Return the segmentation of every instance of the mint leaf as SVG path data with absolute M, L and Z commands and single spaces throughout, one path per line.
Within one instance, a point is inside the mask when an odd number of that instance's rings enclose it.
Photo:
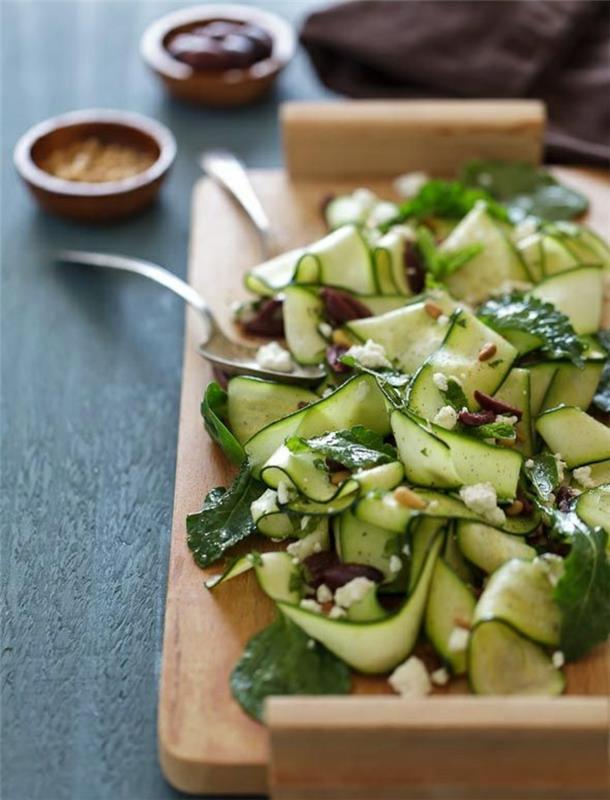
M 493 422 L 477 426 L 463 426 L 461 432 L 469 434 L 480 439 L 515 439 L 515 430 L 514 425 L 504 422 Z
M 239 465 L 245 460 L 245 452 L 242 446 L 225 424 L 227 417 L 227 393 L 215 382 L 210 382 L 207 387 L 201 405 L 201 412 L 207 432 L 210 436 L 220 447 L 232 463 Z
M 212 490 L 206 497 L 201 511 L 188 515 L 186 520 L 187 536 L 187 543 L 197 564 L 202 567 L 212 564 L 234 545 L 251 535 L 256 529 L 250 513 L 250 505 L 261 493 L 264 487 L 254 479 L 246 461 L 229 489 L 219 487 Z
M 554 358 L 567 358 L 579 367 L 584 366 L 581 355 L 584 349 L 583 343 L 575 332 L 568 317 L 551 304 L 534 297 L 525 296 L 519 293 L 512 293 L 488 300 L 479 308 L 477 315 L 486 325 L 500 333 L 515 331 L 525 332 L 539 338 L 542 352 Z
M 530 460 L 533 462 L 531 467 L 525 466 L 525 472 L 530 481 L 536 495 L 541 502 L 547 502 L 549 495 L 554 492 L 559 483 L 559 477 L 557 463 L 553 455 L 549 453 L 542 453 Z
M 320 644 L 311 639 L 296 625 L 281 614 L 271 625 L 255 635 L 247 644 L 240 660 L 231 674 L 230 683 L 233 696 L 245 711 L 254 718 L 263 721 L 264 702 L 267 697 L 281 695 L 336 695 L 349 693 L 351 681 L 349 669 L 346 664 Z
M 565 570 L 555 589 L 554 596 L 563 613 L 561 636 L 561 648 L 568 660 L 577 659 L 597 644 L 604 642 L 610 633 L 610 565 L 606 551 L 607 533 L 599 527 L 591 531 L 582 525 L 574 531 L 571 550 L 565 561 Z
M 447 381 L 447 389 L 441 391 L 446 403 L 459 412 L 464 408 L 468 409 L 468 401 L 460 384 L 453 378 L 449 377 Z
M 533 216 L 546 220 L 567 220 L 582 215 L 588 208 L 588 200 L 580 193 L 559 183 L 551 174 L 532 165 L 524 163 L 493 161 L 470 161 L 462 170 L 461 178 L 464 184 L 475 189 L 485 190 L 505 207 L 512 222 L 518 222 L 528 216 Z
M 480 201 L 486 201 L 490 215 L 507 222 L 508 216 L 504 208 L 494 200 L 492 196 L 486 189 L 470 187 L 459 181 L 447 181 L 434 179 L 425 183 L 413 198 L 401 204 L 398 215 L 390 221 L 389 225 L 415 218 L 421 220 L 431 217 L 439 217 L 449 219 L 461 219 Z
M 367 468 L 392 461 L 396 459 L 396 450 L 391 445 L 385 444 L 381 435 L 363 426 L 356 426 L 351 429 L 347 429 L 336 432 L 331 432 L 309 439 L 293 436 L 286 439 L 286 445 L 291 452 L 313 451 L 338 462 L 348 469 L 360 469 Z

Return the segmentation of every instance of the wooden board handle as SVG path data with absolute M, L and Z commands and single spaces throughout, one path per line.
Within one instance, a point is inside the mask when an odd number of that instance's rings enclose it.
M 405 172 L 422 170 L 433 176 L 453 176 L 463 163 L 471 159 L 502 159 L 539 163 L 542 155 L 545 108 L 543 103 L 535 100 L 404 100 L 382 101 L 289 102 L 282 105 L 280 112 L 286 166 L 292 178 L 311 179 L 367 177 L 392 177 Z
M 606 698 L 577 697 L 548 698 L 481 698 L 447 696 L 408 700 L 388 697 L 312 698 L 271 698 L 266 709 L 270 734 L 270 782 L 272 800 L 398 800 L 467 800 L 600 800 L 607 797 L 610 786 L 608 758 L 609 702 Z

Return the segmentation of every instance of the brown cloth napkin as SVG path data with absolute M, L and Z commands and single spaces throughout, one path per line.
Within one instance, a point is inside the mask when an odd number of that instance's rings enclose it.
M 555 162 L 575 162 L 607 165 L 610 159 L 610 3 L 602 0 L 385 0 L 358 0 L 333 6 L 310 15 L 305 22 L 300 37 L 322 82 L 332 90 L 357 98 L 404 97 L 533 97 L 546 101 L 550 121 L 546 138 L 546 159 Z

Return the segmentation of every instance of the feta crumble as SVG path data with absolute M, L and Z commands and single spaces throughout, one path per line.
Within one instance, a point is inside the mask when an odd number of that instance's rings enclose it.
M 470 632 L 464 628 L 460 627 L 454 627 L 451 633 L 448 642 L 448 647 L 451 652 L 460 652 L 466 650 L 470 636 Z
M 328 339 L 332 336 L 333 330 L 331 325 L 325 322 L 321 322 L 318 327 L 320 334 L 324 337 Z
M 437 372 L 433 374 L 433 382 L 439 390 L 444 392 L 448 390 L 448 381 L 446 376 L 443 373 Z
M 591 474 L 591 466 L 582 466 L 574 469 L 572 474 L 574 479 L 582 486 L 585 488 L 595 488 L 596 482 L 592 479 Z
M 321 613 L 322 609 L 321 605 L 315 600 L 307 598 L 300 600 L 300 607 L 304 610 L 310 611 L 316 613 Z
M 408 697 L 425 696 L 431 692 L 432 687 L 428 673 L 424 664 L 417 656 L 412 656 L 395 669 L 388 679 L 388 681 L 394 691 L 404 697 Z
M 328 548 L 328 533 L 325 527 L 320 527 L 298 540 L 287 545 L 287 552 L 299 562 L 303 561 L 312 554 Z
M 329 618 L 334 619 L 339 619 L 345 617 L 347 613 L 346 610 L 335 604 L 331 609 L 329 613 Z
M 315 649 L 316 644 L 315 640 L 310 638 L 307 643 L 307 648 L 311 650 Z
M 512 425 L 514 425 L 518 422 L 518 418 L 514 415 L 497 415 L 495 421 L 497 423 Z
M 310 517 L 308 516 L 303 516 L 300 522 L 300 527 L 301 531 L 305 531 L 306 530 L 308 526 L 310 521 Z
M 363 366 L 367 368 L 373 369 L 381 367 L 391 367 L 391 364 L 386 355 L 384 347 L 368 338 L 364 345 L 354 345 L 348 349 L 345 355 L 353 357 L 357 361 Z
M 274 371 L 288 373 L 293 371 L 294 367 L 291 355 L 288 351 L 276 342 L 274 341 L 260 347 L 256 354 L 256 360 L 260 367 Z
M 534 463 L 535 463 L 532 458 L 526 460 L 525 465 L 526 468 L 531 469 L 534 467 Z
M 556 463 L 559 482 L 563 481 L 566 467 L 567 466 L 566 462 L 562 459 L 562 455 L 559 453 L 555 453 L 553 456 Z
M 558 650 L 552 654 L 552 661 L 553 665 L 556 669 L 560 669 L 565 663 L 565 657 L 563 652 Z
M 493 525 L 502 525 L 506 519 L 505 513 L 497 506 L 497 497 L 495 489 L 492 484 L 488 482 L 464 486 L 459 490 L 460 498 L 469 509 L 482 517 Z
M 437 319 L 437 324 L 443 326 L 447 325 L 449 322 L 449 316 L 445 314 L 441 314 Z
M 397 176 L 393 182 L 393 186 L 397 194 L 402 197 L 407 198 L 415 196 L 426 182 L 430 181 L 428 174 L 422 171 L 413 171 L 415 172 L 405 173 Z
M 361 187 L 354 190 L 351 197 L 365 209 L 371 209 L 377 201 L 377 195 L 372 191 L 365 187 Z
M 357 602 L 363 599 L 371 588 L 375 586 L 375 582 L 365 577 L 356 577 L 344 585 L 338 588 L 335 593 L 335 601 L 337 605 L 347 609 Z
M 289 503 L 293 498 L 296 492 L 293 486 L 289 482 L 284 480 L 280 480 L 278 484 L 277 491 L 277 501 L 282 505 Z
M 437 685 L 442 686 L 446 685 L 449 681 L 450 677 L 449 673 L 446 668 L 441 667 L 441 668 L 434 670 L 430 675 L 431 680 L 433 684 Z
M 402 567 L 402 561 L 398 555 L 392 555 L 389 561 L 389 569 L 391 573 L 397 573 L 401 571 Z
M 397 208 L 395 204 L 390 202 L 379 202 L 372 209 L 366 221 L 367 226 L 376 227 L 388 222 L 396 216 L 397 212 Z
M 325 603 L 333 601 L 333 594 L 329 587 L 322 583 L 318 588 L 316 594 L 317 601 L 322 604 Z
M 268 514 L 275 513 L 279 511 L 277 504 L 277 493 L 271 489 L 267 489 L 260 497 L 253 501 L 250 507 L 251 515 L 255 523 L 262 517 Z
M 457 423 L 458 416 L 456 411 L 452 406 L 446 405 L 439 410 L 433 419 L 433 423 L 447 430 L 452 430 Z
M 514 228 L 512 232 L 512 237 L 516 242 L 532 235 L 538 230 L 538 221 L 535 217 L 529 216 L 519 222 Z

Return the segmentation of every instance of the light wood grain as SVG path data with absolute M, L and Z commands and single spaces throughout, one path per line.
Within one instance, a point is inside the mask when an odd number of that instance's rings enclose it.
M 281 110 L 283 140 L 287 170 L 293 178 L 308 179 L 349 178 L 374 175 L 388 177 L 415 170 L 423 170 L 434 176 L 453 175 L 465 161 L 476 158 L 512 160 L 538 164 L 541 160 L 545 110 L 544 105 L 536 100 L 365 100 L 359 101 L 322 103 L 294 102 L 284 104 Z
M 168 780 L 185 791 L 219 793 L 266 792 L 269 749 L 267 730 L 245 716 L 230 696 L 228 679 L 246 641 L 272 618 L 273 609 L 250 575 L 241 576 L 212 594 L 203 587 L 203 578 L 218 569 L 203 571 L 195 566 L 185 542 L 185 514 L 198 509 L 207 490 L 231 480 L 232 470 L 204 432 L 199 413 L 201 394 L 210 374 L 208 366 L 195 354 L 199 321 L 190 315 L 187 320 L 174 513 L 166 611 L 163 663 L 159 715 L 160 760 Z M 244 272 L 259 260 L 258 242 L 247 223 L 224 193 L 204 179 L 195 186 L 190 260 L 190 280 L 209 300 L 227 330 L 231 330 L 228 309 L 231 302 L 246 296 L 241 284 Z M 306 244 L 324 232 L 318 204 L 325 193 L 353 188 L 358 183 L 336 181 L 293 183 L 281 171 L 252 173 L 254 183 L 284 247 Z M 610 689 L 609 664 L 606 648 L 599 648 L 586 659 L 567 668 L 568 694 L 607 695 Z M 607 222 L 608 192 L 603 176 L 593 172 L 562 170 L 561 177 L 586 191 L 594 200 L 593 222 L 602 231 Z M 384 678 L 356 678 L 355 691 L 363 695 L 389 692 Z M 338 707 L 350 716 L 350 697 L 324 705 L 311 705 L 312 710 L 329 708 L 315 723 L 331 722 Z M 376 737 L 374 729 L 369 738 L 360 738 L 362 756 L 385 747 L 385 734 Z M 476 719 L 479 698 L 467 698 L 463 720 Z M 390 184 L 382 181 L 365 182 L 381 195 L 392 196 Z M 373 708 L 406 708 L 398 699 L 386 706 L 371 698 Z M 563 699 L 556 699 L 549 708 L 561 715 Z M 307 758 L 311 763 L 319 757 L 311 741 Z M 500 699 L 498 717 L 503 719 L 505 707 Z M 451 692 L 465 691 L 462 683 L 454 685 Z

